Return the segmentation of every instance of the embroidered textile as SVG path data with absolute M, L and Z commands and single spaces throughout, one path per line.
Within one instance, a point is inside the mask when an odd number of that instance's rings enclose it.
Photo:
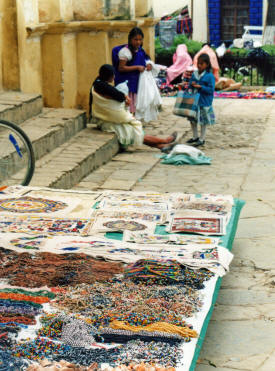
M 69 235 L 78 235 L 85 234 L 85 227 L 88 225 L 89 221 L 88 219 L 75 219 L 40 217 L 26 216 L 10 217 L 2 217 L 0 221 L 0 232 L 5 233 L 9 232 L 16 233 L 38 234 Z
M 148 212 L 153 212 L 157 211 L 166 212 L 169 210 L 169 204 L 167 203 L 160 202 L 158 203 L 146 201 L 125 201 L 107 200 L 103 200 L 98 206 L 99 209 L 126 209 L 131 210 L 133 209 L 137 211 L 138 210 L 142 210 L 143 212 L 147 211 Z
M 179 212 L 174 215 L 172 220 L 170 224 L 169 231 L 171 233 L 183 232 L 194 233 L 209 235 L 226 235 L 226 221 L 225 217 L 219 216 L 215 216 L 201 217 L 197 215 L 193 214 L 188 214 L 183 212 Z
M 0 201 L 0 212 L 17 213 L 49 213 L 54 212 L 65 209 L 67 206 L 67 204 L 63 202 L 40 198 L 36 198 L 25 196 L 26 197 L 12 198 L 7 198 Z
M 167 218 L 167 213 L 163 212 L 155 212 L 153 213 L 137 211 L 115 210 L 97 210 L 97 212 L 92 216 L 96 219 L 97 218 L 104 218 L 125 219 L 129 219 L 134 220 L 136 219 L 143 220 L 151 222 L 155 222 L 158 224 L 163 224 L 166 222 Z
M 148 231 L 154 233 L 156 226 L 156 222 L 149 222 L 145 220 L 141 219 L 119 219 L 113 218 L 97 217 L 91 227 L 87 232 L 88 235 L 92 235 L 98 232 L 125 231 L 125 230 L 136 231 Z
M 117 201 L 146 201 L 156 203 L 169 201 L 170 196 L 171 194 L 162 193 L 154 192 L 146 192 L 120 191 L 105 191 L 102 195 L 101 199 Z
M 201 245 L 202 244 L 211 244 L 218 245 L 221 239 L 218 238 L 201 236 L 188 234 L 189 235 L 171 234 L 161 235 L 153 234 L 149 234 L 145 232 L 137 232 L 125 231 L 123 234 L 123 241 L 128 242 L 132 242 L 140 244 L 164 244 L 166 243 L 180 245 L 197 244 Z

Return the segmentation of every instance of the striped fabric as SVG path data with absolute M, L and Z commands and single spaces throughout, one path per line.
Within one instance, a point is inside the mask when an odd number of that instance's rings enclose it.
M 199 93 L 195 93 L 189 90 L 187 91 L 179 91 L 177 97 L 173 112 L 176 115 L 185 117 L 190 118 L 197 118 L 198 104 L 200 95 Z

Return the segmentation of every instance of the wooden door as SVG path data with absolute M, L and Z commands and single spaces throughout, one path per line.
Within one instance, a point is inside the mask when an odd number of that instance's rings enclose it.
M 250 1 L 248 0 L 221 0 L 221 40 L 225 41 L 232 40 L 236 38 L 240 38 L 244 32 L 243 26 L 249 25 L 249 21 Z

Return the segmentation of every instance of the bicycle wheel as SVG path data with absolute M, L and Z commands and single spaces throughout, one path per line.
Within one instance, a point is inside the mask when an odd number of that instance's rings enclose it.
M 0 120 L 0 185 L 13 185 L 15 184 L 28 185 L 33 175 L 35 166 L 35 160 L 32 145 L 29 139 L 22 129 L 16 125 L 10 122 L 4 120 Z

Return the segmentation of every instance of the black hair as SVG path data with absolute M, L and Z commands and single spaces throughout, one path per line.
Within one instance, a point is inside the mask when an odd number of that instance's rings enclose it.
M 132 54 L 133 56 L 136 52 L 131 44 L 131 39 L 139 35 L 143 38 L 144 38 L 144 34 L 142 30 L 138 27 L 135 27 L 129 32 L 128 37 L 128 47 Z M 142 48 L 142 43 L 141 46 Z
M 212 67 L 209 55 L 205 53 L 204 53 L 200 55 L 199 54 L 198 60 L 199 62 L 199 60 L 206 63 L 207 65 L 206 71 L 209 72 L 210 72 L 212 71 Z
M 113 66 L 109 64 L 105 64 L 101 66 L 99 70 L 99 78 L 103 81 L 107 82 L 114 76 L 115 72 L 115 70 Z

